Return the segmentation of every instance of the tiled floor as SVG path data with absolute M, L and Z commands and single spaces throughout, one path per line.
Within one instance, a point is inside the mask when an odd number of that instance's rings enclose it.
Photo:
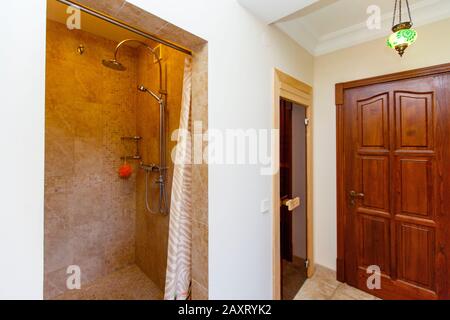
M 379 300 L 378 298 L 359 290 L 337 281 L 335 272 L 319 266 L 317 266 L 315 274 L 312 278 L 307 280 L 294 299 L 295 300 Z
M 159 300 L 163 298 L 163 293 L 137 266 L 133 265 L 99 279 L 85 286 L 80 290 L 66 292 L 62 295 L 55 297 L 54 300 Z M 307 280 L 293 300 L 378 300 L 378 298 L 337 281 L 335 272 L 319 266 L 317 266 L 315 274 L 312 278 Z
M 159 300 L 163 298 L 163 293 L 137 266 L 133 265 L 106 276 L 84 286 L 81 290 L 69 291 L 61 295 L 54 298 L 54 300 Z

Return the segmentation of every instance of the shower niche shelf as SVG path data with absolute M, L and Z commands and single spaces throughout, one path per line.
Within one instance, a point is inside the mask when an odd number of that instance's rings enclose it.
M 136 145 L 136 151 L 134 155 L 126 156 L 122 156 L 121 159 L 125 161 L 130 160 L 138 161 L 142 160 L 142 158 L 140 154 L 139 143 L 142 139 L 142 137 L 140 136 L 134 136 L 130 137 L 124 136 L 126 137 L 121 137 L 121 139 L 123 143 L 128 142 L 134 142 Z

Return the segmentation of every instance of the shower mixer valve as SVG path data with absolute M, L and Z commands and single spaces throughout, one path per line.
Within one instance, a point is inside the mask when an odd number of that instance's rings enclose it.
M 140 168 L 144 170 L 144 171 L 151 172 L 160 172 L 164 171 L 168 169 L 167 167 L 162 167 L 158 165 L 154 164 L 146 164 L 142 162 L 140 164 Z

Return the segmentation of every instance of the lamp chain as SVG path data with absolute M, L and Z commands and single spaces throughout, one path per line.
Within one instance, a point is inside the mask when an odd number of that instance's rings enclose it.
M 409 19 L 412 24 L 412 19 L 410 7 L 409 2 L 410 1 L 406 0 L 406 3 L 408 11 Z
M 398 0 L 395 0 L 395 4 L 393 18 L 392 26 L 394 27 L 395 25 L 395 21 L 397 8 Z
M 402 23 L 402 1 L 404 0 L 395 0 L 394 10 L 392 26 L 394 27 L 396 25 L 397 9 L 398 11 L 398 19 L 399 19 L 398 23 Z M 406 2 L 407 9 L 409 18 L 409 22 L 413 23 L 412 22 L 412 17 L 411 12 L 410 5 L 408 0 L 405 0 Z

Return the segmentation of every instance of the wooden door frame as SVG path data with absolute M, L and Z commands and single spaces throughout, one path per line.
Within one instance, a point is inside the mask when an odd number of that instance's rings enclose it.
M 313 91 L 312 87 L 300 81 L 277 69 L 274 69 L 274 97 L 272 115 L 273 122 L 272 128 L 276 130 L 280 130 L 280 99 L 285 99 L 306 108 L 306 116 L 309 120 L 306 136 L 307 152 L 307 254 L 307 258 L 309 262 L 308 273 L 308 278 L 314 274 L 313 230 Z M 272 253 L 273 275 L 273 296 L 274 300 L 281 300 L 281 294 L 280 239 L 280 187 L 279 156 L 280 142 L 278 138 L 273 145 L 273 154 L 272 161 L 277 164 L 277 172 L 273 175 L 272 188 L 272 202 L 273 206 L 272 210 L 273 214 L 272 223 Z
M 337 270 L 337 280 L 341 282 L 346 282 L 345 271 L 345 237 L 346 229 L 345 210 L 346 202 L 345 179 L 345 157 L 344 128 L 345 127 L 344 118 L 345 92 L 346 90 L 365 86 L 416 78 L 439 74 L 450 72 L 450 63 L 396 73 L 343 83 L 336 84 L 336 94 L 335 98 L 336 102 L 336 130 L 337 156 L 336 160 L 337 170 L 337 256 L 336 266 Z

